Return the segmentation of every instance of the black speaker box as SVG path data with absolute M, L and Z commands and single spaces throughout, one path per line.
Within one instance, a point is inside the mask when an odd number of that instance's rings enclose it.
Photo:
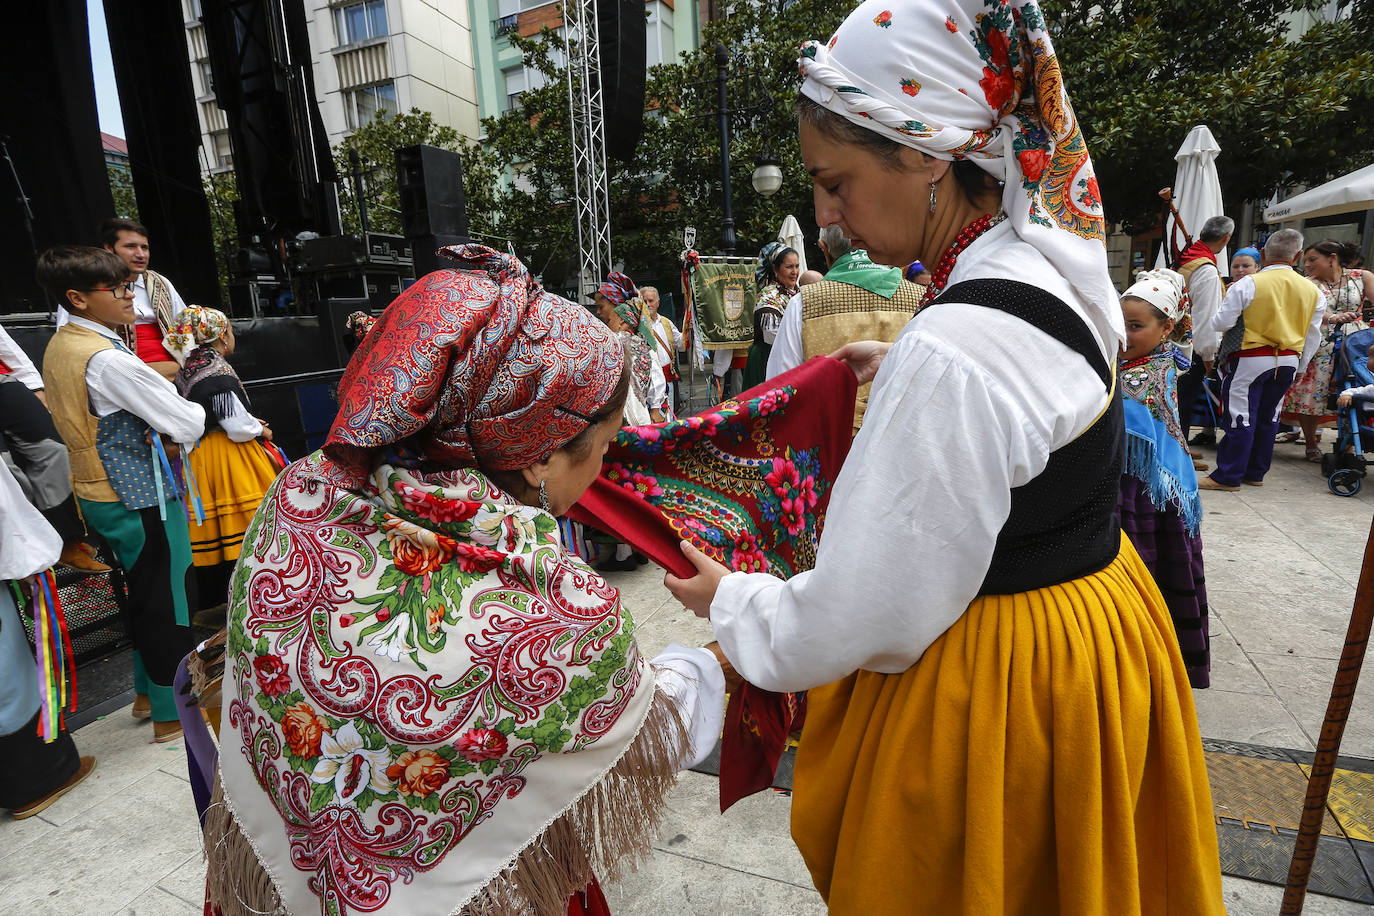
M 603 99 L 606 151 L 607 156 L 626 162 L 632 160 L 643 129 L 647 27 L 643 0 L 603 0 L 597 5 L 600 55 L 600 74 Z
M 466 235 L 468 230 L 465 208 L 461 157 L 458 153 L 424 145 L 417 145 L 396 150 L 395 158 L 397 170 L 403 236 L 414 239 L 434 235 Z
M 437 254 L 438 249 L 450 246 L 468 243 L 472 240 L 467 235 L 451 234 L 436 234 L 412 239 L 414 246 L 414 272 L 417 279 L 429 273 L 442 268 L 450 268 L 454 266 L 452 261 Z

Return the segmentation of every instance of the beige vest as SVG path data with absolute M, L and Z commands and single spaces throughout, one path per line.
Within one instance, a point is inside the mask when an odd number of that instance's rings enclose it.
M 100 333 L 68 323 L 59 328 L 46 348 L 43 361 L 43 380 L 49 409 L 58 432 L 68 448 L 74 493 L 80 498 L 95 502 L 120 502 L 112 488 L 96 447 L 99 418 L 91 412 L 86 380 L 87 364 L 95 354 L 114 347 L 114 343 Z
M 828 354 L 850 342 L 865 340 L 894 341 L 919 308 L 925 288 L 902 279 L 891 300 L 863 288 L 840 282 L 824 280 L 801 288 L 802 323 L 801 328 L 803 354 L 805 359 Z M 858 388 L 853 427 L 856 432 L 860 428 L 867 404 L 871 383 Z
M 1202 266 L 1208 264 L 1215 264 L 1212 260 L 1205 257 L 1198 257 L 1180 266 L 1179 271 L 1183 278 L 1186 285 L 1190 280 L 1193 273 Z

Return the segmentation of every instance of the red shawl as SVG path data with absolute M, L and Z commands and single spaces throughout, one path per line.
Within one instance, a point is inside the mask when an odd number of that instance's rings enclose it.
M 830 491 L 850 446 L 856 381 L 852 371 L 835 360 L 820 357 L 690 418 L 620 431 L 604 460 L 602 474 L 568 515 L 631 544 L 678 577 L 696 574 L 677 546 L 684 538 L 718 561 L 740 572 L 767 572 L 786 579 L 813 566 Z M 720 771 L 721 809 L 770 785 L 788 737 L 804 716 L 804 694 L 778 694 L 747 685 L 730 696 L 722 740 Z
M 1218 264 L 1216 254 L 1206 242 L 1196 241 L 1181 253 L 1177 262 L 1178 267 L 1200 258 L 1207 258 L 1214 265 Z

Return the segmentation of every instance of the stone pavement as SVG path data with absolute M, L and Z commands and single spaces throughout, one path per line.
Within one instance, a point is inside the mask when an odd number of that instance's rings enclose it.
M 1317 738 L 1348 617 L 1371 513 L 1371 496 L 1333 497 L 1297 447 L 1282 445 L 1266 487 L 1203 495 L 1204 533 L 1213 633 L 1213 688 L 1195 693 L 1203 738 L 1310 752 Z M 80 752 L 100 758 L 93 777 L 38 817 L 18 822 L 0 813 L 0 913 L 183 916 L 200 913 L 204 875 L 182 744 L 154 745 L 148 723 L 136 723 L 124 708 L 75 732 Z M 658 916 L 662 914 L 820 914 L 825 910 L 789 837 L 790 796 L 780 792 L 761 793 L 718 815 L 715 778 L 686 772 L 674 794 L 653 854 L 639 869 L 606 889 L 615 916 Z M 674 603 L 651 568 L 612 577 L 635 616 L 642 651 L 651 656 L 673 641 L 698 645 L 709 639 L 709 626 Z M 1374 759 L 1374 675 L 1371 670 L 1358 694 L 1342 750 L 1347 755 Z M 1282 889 L 1231 877 L 1224 879 L 1225 900 L 1232 916 L 1278 913 Z M 1370 913 L 1373 907 L 1331 897 L 1309 896 L 1305 912 L 1321 916 Z

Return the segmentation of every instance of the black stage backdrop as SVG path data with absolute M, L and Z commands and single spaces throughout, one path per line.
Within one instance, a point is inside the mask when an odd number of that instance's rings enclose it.
M 5 91 L 0 94 L 0 130 L 14 164 L 0 160 L 0 312 L 45 311 L 51 307 L 33 280 L 36 244 L 38 251 L 57 243 L 94 243 L 97 222 L 114 212 L 98 125 L 91 65 L 85 0 L 47 0 L 6 5 L 6 48 L 0 64 Z M 33 241 L 28 232 L 15 181 L 16 171 L 33 211 Z
M 170 278 L 186 302 L 218 306 L 220 299 L 209 213 L 201 181 L 201 136 L 187 51 L 187 36 L 181 0 L 103 0 L 133 179 L 142 223 L 150 230 L 151 267 Z

